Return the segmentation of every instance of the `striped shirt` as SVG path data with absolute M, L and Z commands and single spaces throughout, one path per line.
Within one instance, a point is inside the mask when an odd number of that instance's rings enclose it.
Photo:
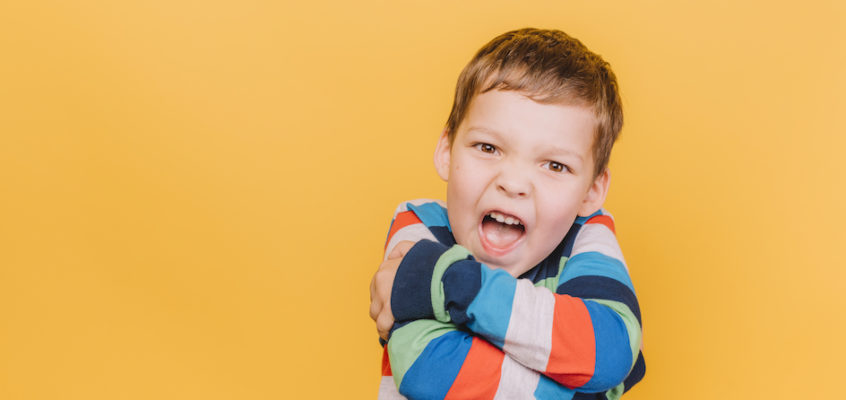
M 503 270 L 490 268 L 476 261 L 464 247 L 456 245 L 450 229 L 444 204 L 438 201 L 417 200 L 401 204 L 394 215 L 385 249 L 386 256 L 399 241 L 408 240 L 417 242 L 400 264 L 394 283 L 391 305 L 396 321 L 385 349 L 380 398 L 462 398 L 617 399 L 644 376 L 645 368 L 641 348 L 641 316 L 634 289 L 614 233 L 613 218 L 604 210 L 577 219 L 558 247 L 542 262 L 516 279 Z

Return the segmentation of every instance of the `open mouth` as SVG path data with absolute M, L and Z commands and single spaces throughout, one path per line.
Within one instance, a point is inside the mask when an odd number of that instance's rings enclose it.
M 493 255 L 502 255 L 507 253 L 515 247 L 525 235 L 525 227 L 520 219 L 515 216 L 496 211 L 491 211 L 484 216 L 480 225 L 480 236 L 483 247 Z

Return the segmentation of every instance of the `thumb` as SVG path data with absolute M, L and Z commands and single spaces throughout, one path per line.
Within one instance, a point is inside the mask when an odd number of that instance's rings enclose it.
M 405 256 L 408 252 L 415 244 L 415 242 L 407 241 L 401 241 L 395 245 L 391 252 L 387 257 L 388 259 L 401 258 Z

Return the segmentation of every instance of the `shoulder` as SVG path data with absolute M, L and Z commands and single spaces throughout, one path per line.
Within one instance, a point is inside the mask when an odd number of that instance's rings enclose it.
M 396 207 L 395 214 L 410 211 L 414 212 L 417 210 L 424 210 L 432 212 L 440 212 L 446 215 L 446 203 L 443 201 L 435 199 L 415 199 L 402 202 Z
M 446 205 L 444 201 L 433 199 L 417 199 L 400 203 L 397 207 L 394 213 L 394 220 L 401 219 L 411 219 L 415 222 L 419 222 L 428 227 L 438 226 L 449 227 Z
M 400 203 L 397 207 L 393 216 L 386 241 L 385 253 L 386 257 L 394 246 L 401 241 L 410 241 L 415 242 L 425 239 L 441 243 L 450 246 L 455 243 L 450 227 L 446 209 L 446 205 L 443 201 L 430 199 L 418 199 Z
M 575 224 L 581 227 L 584 227 L 589 225 L 596 224 L 602 225 L 609 229 L 613 234 L 615 231 L 613 215 L 604 208 L 601 209 L 588 216 L 582 217 L 581 216 L 576 219 Z

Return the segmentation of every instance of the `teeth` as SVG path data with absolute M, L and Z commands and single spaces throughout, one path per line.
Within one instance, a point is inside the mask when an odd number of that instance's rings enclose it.
M 511 217 L 507 217 L 503 215 L 496 212 L 492 212 L 488 215 L 493 219 L 494 219 L 499 222 L 502 223 L 510 225 L 521 225 L 521 223 L 518 219 Z

